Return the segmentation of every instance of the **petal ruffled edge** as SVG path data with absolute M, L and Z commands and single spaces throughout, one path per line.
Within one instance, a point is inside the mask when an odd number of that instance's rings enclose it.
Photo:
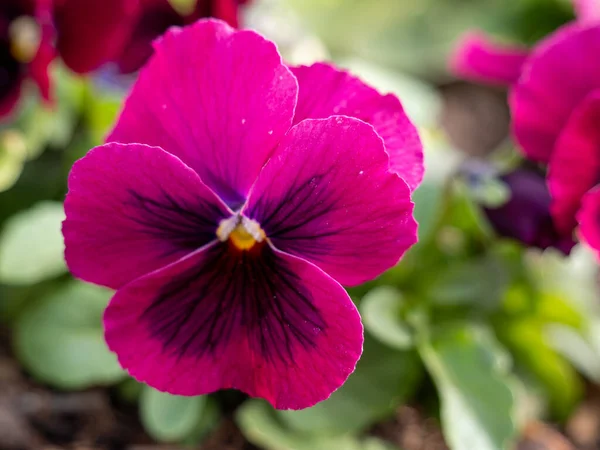
M 416 189 L 422 180 L 424 172 L 423 146 L 416 128 L 405 112 L 400 100 L 393 94 L 381 94 L 377 90 L 353 75 L 328 63 L 316 63 L 310 66 L 302 66 L 290 67 L 298 82 L 299 91 L 294 120 L 294 125 L 305 119 L 324 119 L 334 115 L 344 115 L 359 119 L 372 125 L 384 141 L 386 150 L 389 156 L 389 169 L 403 178 L 412 190 Z
M 265 246 L 277 265 L 254 272 L 253 284 L 230 287 L 232 279 L 240 280 L 236 272 L 218 271 L 224 243 L 207 246 L 179 261 L 136 280 L 119 290 L 111 301 L 104 314 L 105 337 L 109 348 L 116 353 L 120 364 L 136 379 L 162 391 L 177 395 L 201 395 L 228 388 L 238 389 L 252 396 L 265 398 L 277 409 L 303 409 L 327 398 L 352 374 L 362 352 L 363 329 L 357 309 L 345 291 L 336 281 L 308 262 Z M 233 258 L 231 269 L 244 272 L 250 268 Z M 290 297 L 300 296 L 304 299 L 286 302 Z M 264 288 L 264 297 L 259 291 Z

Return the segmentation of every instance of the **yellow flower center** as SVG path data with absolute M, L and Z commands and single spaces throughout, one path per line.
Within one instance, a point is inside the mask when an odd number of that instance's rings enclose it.
M 232 244 L 238 249 L 244 251 L 251 250 L 256 244 L 265 240 L 266 236 L 259 224 L 255 221 L 242 216 L 234 216 L 224 220 L 220 223 L 216 233 L 220 241 L 224 242 L 228 240 Z

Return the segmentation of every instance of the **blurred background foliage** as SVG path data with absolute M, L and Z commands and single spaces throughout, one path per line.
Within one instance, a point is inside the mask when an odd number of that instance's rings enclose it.
M 569 258 L 551 250 L 542 252 L 496 236 L 480 206 L 506 203 L 511 192 L 495 178 L 473 185 L 458 168 L 474 155 L 502 169 L 514 166 L 520 159 L 507 136 L 507 115 L 502 92 L 470 90 L 454 82 L 446 70 L 448 56 L 459 34 L 476 27 L 484 29 L 508 42 L 532 43 L 574 17 L 569 1 L 557 0 L 255 0 L 245 8 L 242 23 L 276 41 L 288 63 L 297 64 L 330 58 L 384 92 L 396 93 L 420 131 L 425 145 L 427 174 L 422 186 L 413 194 L 420 239 L 399 265 L 374 281 L 349 291 L 361 311 L 366 331 L 364 354 L 349 381 L 326 401 L 303 411 L 274 411 L 266 402 L 227 392 L 201 397 L 182 398 L 160 393 L 129 379 L 104 344 L 100 316 L 112 292 L 71 279 L 64 264 L 61 225 L 67 174 L 73 162 L 102 141 L 118 113 L 129 82 L 102 72 L 77 78 L 57 61 L 51 67 L 56 84 L 56 106 L 48 109 L 31 92 L 14 115 L 0 126 L 0 320 L 3 339 L 33 385 L 60 392 L 106 388 L 112 404 L 121 411 L 139 411 L 139 421 L 152 440 L 198 446 L 231 418 L 251 445 L 271 450 L 383 450 L 410 446 L 404 438 L 392 439 L 380 424 L 393 422 L 404 405 L 411 405 L 441 425 L 445 442 L 451 450 L 511 450 L 533 424 L 543 420 L 564 428 L 600 377 L 600 315 L 596 263 L 587 249 L 576 247 Z M 488 120 L 474 100 L 492 98 Z

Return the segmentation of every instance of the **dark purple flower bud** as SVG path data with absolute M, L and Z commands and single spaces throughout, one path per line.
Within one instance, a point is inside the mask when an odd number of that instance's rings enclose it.
M 490 166 L 485 166 L 469 164 L 462 169 L 471 188 L 475 190 L 483 190 L 482 186 L 491 183 L 502 183 L 507 191 L 508 197 L 506 201 L 494 205 L 484 204 L 483 209 L 491 225 L 499 235 L 515 239 L 528 246 L 543 249 L 553 247 L 565 254 L 569 254 L 575 243 L 571 234 L 559 233 L 551 216 L 550 209 L 551 200 L 544 174 L 535 167 L 523 166 L 502 175 L 496 176 L 489 170 Z

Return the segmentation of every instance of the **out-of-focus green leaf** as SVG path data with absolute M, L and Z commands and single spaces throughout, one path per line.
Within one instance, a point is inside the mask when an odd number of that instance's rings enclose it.
M 589 341 L 587 336 L 583 336 L 576 330 L 570 327 L 559 324 L 550 324 L 545 327 L 545 331 L 550 346 L 568 360 L 584 375 L 589 379 L 597 383 L 600 382 L 600 355 Z
M 458 326 L 438 332 L 429 342 L 424 342 L 420 349 L 422 357 L 437 386 L 441 401 L 441 417 L 445 437 L 453 450 L 504 450 L 510 447 L 517 434 L 517 429 L 515 421 L 516 407 L 507 365 L 506 356 L 489 334 L 480 329 L 467 326 Z
M 0 192 L 4 191 L 13 186 L 21 174 L 24 164 L 28 157 L 27 145 L 25 140 L 25 136 L 18 130 L 9 128 L 0 131 Z
M 184 445 L 195 446 L 205 438 L 218 424 L 221 418 L 221 414 L 218 403 L 216 400 L 210 397 L 206 397 L 201 417 L 194 430 L 182 442 Z
M 549 402 L 549 409 L 553 416 L 560 420 L 567 418 L 581 396 L 582 390 L 581 380 L 570 365 L 547 344 L 543 329 L 544 325 L 536 318 L 527 318 L 512 320 L 505 318 L 499 320 L 496 325 L 496 333 L 505 346 L 510 350 L 517 363 L 531 374 L 543 387 Z
M 432 182 L 424 181 L 413 193 L 413 201 L 415 205 L 414 210 L 414 217 L 418 224 L 418 233 L 419 241 L 426 239 L 433 231 L 442 213 L 444 193 L 441 186 Z
M 188 397 L 170 395 L 145 386 L 142 392 L 140 400 L 140 418 L 145 429 L 154 439 L 164 442 L 174 442 L 181 441 L 192 434 L 200 423 L 207 397 L 202 396 Z
M 411 347 L 413 344 L 410 328 L 402 321 L 401 312 L 402 314 L 403 301 L 401 293 L 395 288 L 387 286 L 381 286 L 373 289 L 364 296 L 360 304 L 360 308 L 361 314 L 365 328 L 377 339 L 390 347 L 403 350 Z
M 10 218 L 6 223 L 0 238 L 0 281 L 9 284 L 31 284 L 62 274 L 66 271 L 63 255 L 64 246 L 61 231 L 61 223 L 64 218 L 63 204 L 58 202 L 42 202 L 30 209 L 22 212 Z
M 102 144 L 105 140 L 107 134 L 114 125 L 119 112 L 122 108 L 123 100 L 123 95 L 115 90 L 106 90 L 98 88 L 92 91 L 92 95 L 89 96 L 85 111 L 87 122 L 91 136 L 91 141 L 93 146 Z
M 422 367 L 416 353 L 407 351 L 398 351 L 382 345 L 367 336 L 365 340 L 364 351 L 355 371 L 348 379 L 345 384 L 332 394 L 330 398 L 310 408 L 298 411 L 278 411 L 277 415 L 289 428 L 302 433 L 333 435 L 362 430 L 371 424 L 393 413 L 396 408 L 411 395 L 422 375 Z
M 237 410 L 236 421 L 245 437 L 252 443 L 268 450 L 390 450 L 394 448 L 375 438 L 368 438 L 362 441 L 352 436 L 316 436 L 310 432 L 300 432 L 287 429 L 278 419 L 269 405 L 261 400 L 252 399 L 246 402 Z
M 428 291 L 428 295 L 435 304 L 447 306 L 465 304 L 476 304 L 487 307 L 492 307 L 499 305 L 510 280 L 508 271 L 501 261 L 493 255 L 485 255 L 485 256 L 452 264 L 434 278 Z
M 566 298 L 558 295 L 554 292 L 543 292 L 538 298 L 536 304 L 536 317 L 543 322 L 564 324 L 574 328 L 582 328 L 584 320 L 580 312 L 573 307 Z
M 37 103 L 27 110 L 19 121 L 26 138 L 30 158 L 35 158 L 49 145 L 58 149 L 64 148 L 70 140 L 76 127 L 81 109 L 86 83 L 84 78 L 78 77 L 59 64 L 52 64 L 52 71 L 54 103 L 50 106 Z
M 16 324 L 14 339 L 15 348 L 18 358 L 35 377 L 56 387 L 67 389 L 80 389 L 95 385 L 114 383 L 125 376 L 118 363 L 115 355 L 109 351 L 103 338 L 101 323 L 101 317 L 111 295 L 109 290 L 82 283 L 74 280 L 63 288 L 34 304 L 20 316 Z

